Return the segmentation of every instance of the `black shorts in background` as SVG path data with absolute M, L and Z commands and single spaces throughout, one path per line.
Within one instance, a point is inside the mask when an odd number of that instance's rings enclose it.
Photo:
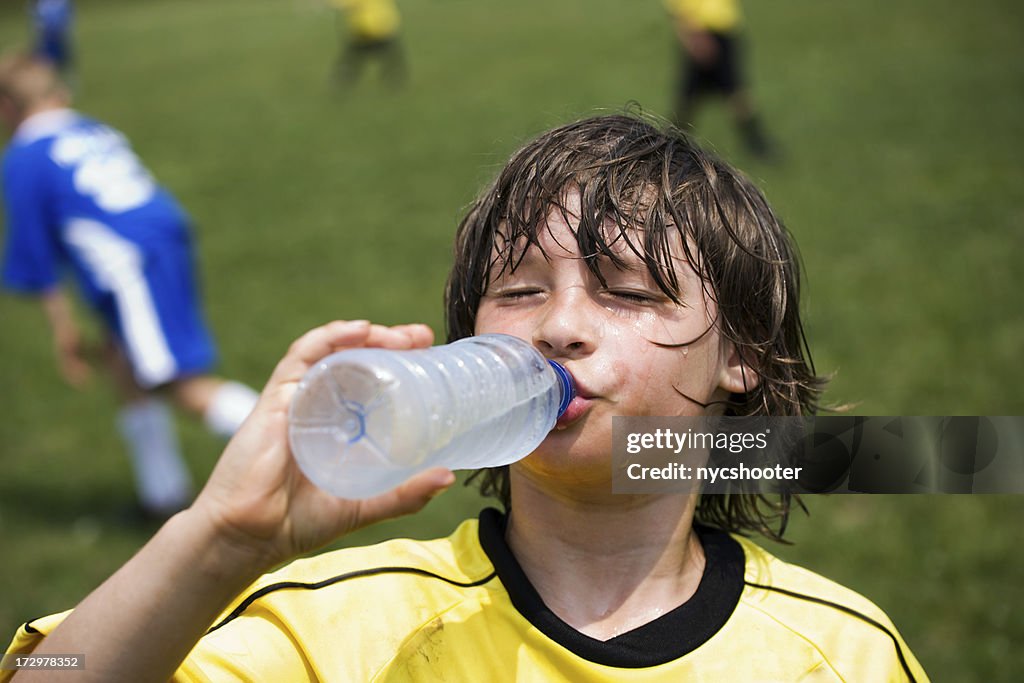
M 717 58 L 711 64 L 699 64 L 691 59 L 685 48 L 682 50 L 683 72 L 680 85 L 685 95 L 689 96 L 706 92 L 719 92 L 729 95 L 740 89 L 742 85 L 740 65 L 740 39 L 738 35 L 710 32 L 717 48 Z

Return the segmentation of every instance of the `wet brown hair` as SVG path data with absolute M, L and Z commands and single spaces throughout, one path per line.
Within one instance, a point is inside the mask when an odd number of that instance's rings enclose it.
M 700 148 L 681 131 L 640 115 L 628 113 L 587 118 L 546 132 L 516 152 L 494 182 L 473 202 L 457 231 L 454 263 L 447 283 L 445 300 L 448 341 L 473 335 L 477 309 L 493 275 L 515 270 L 529 246 L 536 246 L 547 215 L 554 209 L 570 215 L 564 201 L 567 191 L 576 190 L 581 197 L 576 238 L 583 260 L 602 283 L 601 262 L 624 267 L 617 243 L 623 242 L 645 265 L 660 289 L 677 304 L 682 302 L 672 245 L 682 243 L 686 261 L 700 277 L 705 296 L 718 304 L 715 325 L 724 339 L 734 343 L 746 367 L 760 379 L 747 391 L 732 394 L 722 407 L 727 416 L 798 416 L 815 414 L 826 381 L 815 373 L 799 314 L 799 260 L 792 238 L 753 183 L 734 168 Z M 772 499 L 756 494 L 702 495 L 696 510 L 696 521 L 731 531 L 760 533 L 781 540 L 794 498 L 785 493 Z M 508 466 L 476 472 L 483 493 L 510 505 Z

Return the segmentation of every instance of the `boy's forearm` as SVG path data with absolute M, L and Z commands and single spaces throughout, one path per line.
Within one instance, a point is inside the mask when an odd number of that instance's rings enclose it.
M 53 633 L 43 640 L 34 654 L 84 654 L 87 669 L 63 672 L 22 670 L 14 680 L 20 682 L 60 680 L 58 673 L 75 682 L 120 680 L 143 681 L 167 681 L 220 612 L 250 583 L 266 569 L 258 558 L 217 538 L 212 528 L 190 510 L 174 517 L 125 565 L 84 600 Z
M 90 375 L 89 365 L 79 329 L 76 323 L 71 301 L 59 286 L 44 292 L 40 295 L 41 305 L 45 312 L 52 334 L 53 347 L 56 355 L 58 369 L 65 380 L 72 386 L 81 387 Z
M 77 326 L 74 320 L 71 303 L 63 289 L 58 286 L 45 292 L 40 295 L 40 303 L 44 311 L 55 340 L 59 343 L 64 338 L 77 334 Z
M 47 290 L 39 294 L 40 302 L 46 314 L 48 321 L 52 324 L 65 322 L 71 319 L 71 307 L 70 302 L 66 294 L 62 288 L 58 286 Z

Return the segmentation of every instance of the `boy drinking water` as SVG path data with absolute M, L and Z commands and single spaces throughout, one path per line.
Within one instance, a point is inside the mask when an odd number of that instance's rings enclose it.
M 312 556 L 263 577 L 262 572 L 369 523 L 418 510 L 455 480 L 446 469 L 428 470 L 383 496 L 364 501 L 339 500 L 317 489 L 299 473 L 286 444 L 288 401 L 306 370 L 326 354 L 350 347 L 419 348 L 433 341 L 425 325 L 379 326 L 363 321 L 333 322 L 301 336 L 278 364 L 249 420 L 230 443 L 194 506 L 172 518 L 140 552 L 71 613 L 35 620 L 18 630 L 11 652 L 86 653 L 87 666 L 73 680 L 378 680 L 741 681 L 745 680 L 924 681 L 927 677 L 887 617 L 862 596 L 774 557 L 736 532 L 779 533 L 790 501 L 771 506 L 753 497 L 611 494 L 612 415 L 797 415 L 813 413 L 822 386 L 805 353 L 798 308 L 796 256 L 788 235 L 757 190 L 730 167 L 704 153 L 680 134 L 625 115 L 593 118 L 552 130 L 519 150 L 460 225 L 446 297 L 449 338 L 496 331 L 519 336 L 572 372 L 579 394 L 547 439 L 523 461 L 483 474 L 485 491 L 500 496 L 505 510 L 487 509 L 443 540 L 399 541 Z

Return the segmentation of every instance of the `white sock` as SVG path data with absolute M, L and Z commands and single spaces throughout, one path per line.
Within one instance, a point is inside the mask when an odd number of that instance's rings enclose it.
M 187 506 L 191 499 L 192 491 L 191 478 L 181 455 L 172 413 L 166 404 L 154 397 L 127 405 L 121 409 L 117 419 L 119 431 L 127 443 L 133 466 L 137 491 L 141 504 L 150 511 L 169 513 Z
M 214 433 L 225 438 L 230 438 L 238 429 L 252 410 L 258 399 L 258 393 L 246 385 L 233 381 L 225 381 L 216 391 L 204 415 L 204 420 L 208 428 Z

